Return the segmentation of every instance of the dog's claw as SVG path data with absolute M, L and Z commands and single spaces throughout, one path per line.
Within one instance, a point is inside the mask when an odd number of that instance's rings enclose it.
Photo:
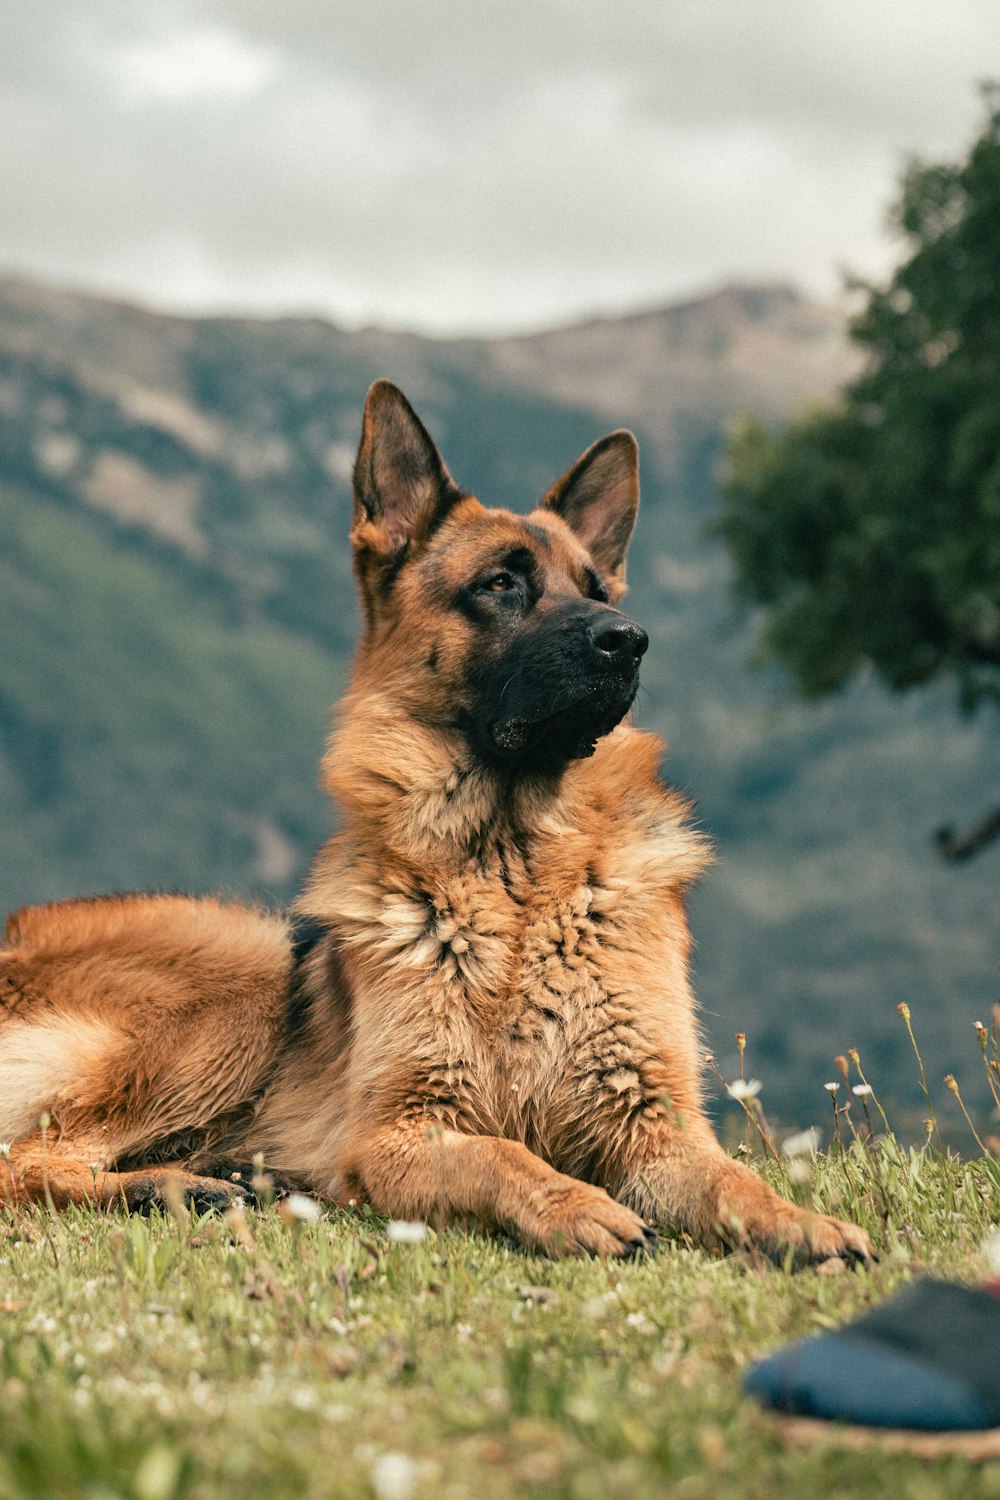
M 628 1259 L 651 1253 L 658 1243 L 658 1234 L 654 1228 L 644 1225 L 640 1233 L 631 1238 L 627 1243 L 625 1254 Z
M 840 1253 L 840 1257 L 853 1269 L 864 1267 L 879 1263 L 879 1255 L 872 1250 L 859 1250 L 852 1247 L 848 1247 Z

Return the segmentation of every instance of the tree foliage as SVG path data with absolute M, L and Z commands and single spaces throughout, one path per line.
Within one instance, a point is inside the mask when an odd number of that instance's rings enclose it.
M 965 160 L 952 165 L 910 165 L 893 216 L 907 256 L 885 287 L 862 286 L 866 302 L 850 331 L 864 357 L 862 370 L 835 407 L 806 413 L 779 435 L 747 421 L 732 438 L 719 530 L 731 548 L 737 596 L 760 606 L 764 652 L 787 667 L 804 696 L 824 695 L 840 688 L 866 664 L 895 692 L 944 676 L 954 680 L 964 710 L 988 698 L 1000 703 L 1000 91 L 988 89 L 986 123 Z

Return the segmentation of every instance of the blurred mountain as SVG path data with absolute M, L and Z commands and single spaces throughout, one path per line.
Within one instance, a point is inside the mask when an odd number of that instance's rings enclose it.
M 748 1032 L 750 1069 L 765 1078 L 765 1101 L 788 1118 L 820 1117 L 833 1054 L 855 1045 L 880 1092 L 916 1102 L 916 1071 L 895 1005 L 909 1002 L 931 1076 L 974 1077 L 973 1020 L 984 1018 L 997 988 L 999 850 L 958 871 L 936 864 L 927 836 L 938 821 L 970 818 L 996 793 L 1000 720 L 958 721 L 942 690 L 891 700 L 870 683 L 816 709 L 792 703 L 775 677 L 748 669 L 749 636 L 729 615 L 726 558 L 706 532 L 726 427 L 744 409 L 777 421 L 806 402 L 829 397 L 853 369 L 840 315 L 781 287 L 736 287 L 678 306 L 518 338 L 437 340 L 374 329 L 348 332 L 316 319 L 176 318 L 7 278 L 0 297 L 0 906 L 131 886 L 212 890 L 286 901 L 331 819 L 315 784 L 328 707 L 345 683 L 356 623 L 347 541 L 350 472 L 366 386 L 379 375 L 396 380 L 416 404 L 459 482 L 490 502 L 526 508 L 593 439 L 621 424 L 635 428 L 643 449 L 643 511 L 630 565 L 631 607 L 653 636 L 637 718 L 669 736 L 668 775 L 694 796 L 721 858 L 691 903 L 707 1037 L 724 1067 L 732 1066 L 734 1031 Z

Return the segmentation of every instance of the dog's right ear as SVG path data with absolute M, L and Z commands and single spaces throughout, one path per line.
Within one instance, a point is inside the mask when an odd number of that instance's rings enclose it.
M 362 585 L 368 594 L 372 576 L 386 567 L 396 568 L 416 544 L 428 537 L 462 495 L 454 483 L 436 447 L 401 391 L 389 381 L 379 380 L 368 391 L 364 414 L 362 434 L 354 472 L 354 513 L 351 535 Z

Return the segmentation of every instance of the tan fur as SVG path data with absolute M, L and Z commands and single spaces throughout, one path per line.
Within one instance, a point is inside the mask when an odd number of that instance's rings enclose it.
M 582 595 L 588 568 L 599 565 L 612 599 L 624 590 L 624 551 L 638 499 L 633 439 L 618 433 L 590 450 L 525 521 L 460 494 L 405 401 L 385 385 L 372 388 L 360 450 L 353 540 L 367 628 L 323 768 L 324 785 L 340 807 L 341 831 L 321 850 L 297 909 L 326 929 L 295 980 L 300 1022 L 285 1023 L 289 936 L 278 918 L 184 898 L 126 898 L 37 909 L 14 917 L 0 965 L 0 999 L 11 1019 L 0 1033 L 0 1120 L 28 1138 L 12 1150 L 9 1190 L 17 1196 L 141 1201 L 159 1186 L 149 1167 L 175 1137 L 189 1175 L 219 1153 L 245 1158 L 262 1149 L 270 1166 L 337 1201 L 365 1197 L 386 1214 L 503 1227 L 546 1253 L 627 1254 L 646 1243 L 647 1224 L 684 1230 L 701 1243 L 754 1244 L 771 1253 L 867 1255 L 863 1231 L 795 1208 L 719 1147 L 701 1106 L 701 1049 L 689 981 L 684 894 L 709 857 L 682 798 L 659 782 L 660 741 L 623 723 L 558 774 L 503 775 L 474 752 L 458 721 L 470 704 L 469 663 L 491 649 L 479 625 L 453 603 L 464 582 L 521 546 L 542 581 L 532 620 Z M 52 1115 L 56 1160 L 43 1184 L 44 1143 L 27 1129 L 43 1109 Z M 181 1181 L 197 1197 L 198 1176 Z
M 232 1133 L 234 1119 L 251 1111 L 253 1096 L 271 1075 L 285 1020 L 285 995 L 290 965 L 287 924 L 283 920 L 213 901 L 167 896 L 124 896 L 23 909 L 9 917 L 0 962 L 0 1137 L 15 1142 L 9 1158 L 7 1194 L 32 1197 L 43 1194 L 42 1165 L 47 1162 L 47 1191 L 59 1204 L 90 1195 L 108 1203 L 123 1195 L 139 1204 L 152 1194 L 149 1171 L 130 1175 L 109 1170 L 124 1161 L 155 1161 L 177 1135 L 190 1153 L 204 1154 Z M 42 1114 L 52 1121 L 44 1149 L 37 1127 Z

